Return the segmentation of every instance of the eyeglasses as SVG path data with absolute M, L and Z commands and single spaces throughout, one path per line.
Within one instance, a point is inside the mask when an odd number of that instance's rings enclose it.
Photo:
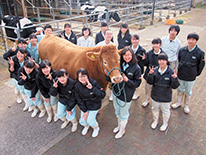
M 86 78 L 87 76 L 88 75 L 84 75 L 80 76 L 77 77 L 81 78 Z

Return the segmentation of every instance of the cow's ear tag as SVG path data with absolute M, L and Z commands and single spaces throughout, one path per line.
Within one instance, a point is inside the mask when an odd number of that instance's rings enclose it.
M 94 60 L 95 57 L 92 53 L 91 58 L 93 58 Z

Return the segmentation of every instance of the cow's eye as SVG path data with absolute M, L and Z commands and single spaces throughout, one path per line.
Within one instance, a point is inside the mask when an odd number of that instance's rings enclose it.
M 107 65 L 107 63 L 108 62 L 104 61 L 104 65 Z

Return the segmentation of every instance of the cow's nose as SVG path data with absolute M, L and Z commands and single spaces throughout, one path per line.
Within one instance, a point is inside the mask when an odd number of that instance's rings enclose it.
M 122 82 L 123 79 L 122 76 L 117 76 L 119 77 L 113 77 L 112 80 L 113 83 L 118 83 Z

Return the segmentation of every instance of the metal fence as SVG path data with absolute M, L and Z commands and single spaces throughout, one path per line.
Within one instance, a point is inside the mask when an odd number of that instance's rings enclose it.
M 108 9 L 111 11 L 105 11 L 106 15 L 106 21 L 109 27 L 112 27 L 112 31 L 119 31 L 120 22 L 109 21 L 108 16 L 109 12 L 118 11 L 120 15 L 121 22 L 128 23 L 129 27 L 135 25 L 137 29 L 142 29 L 145 25 L 152 24 L 156 22 L 162 21 L 162 19 L 167 18 L 167 19 L 171 17 L 171 15 L 176 16 L 179 10 L 180 15 L 183 11 L 187 11 L 191 9 L 191 0 L 150 0 L 145 0 L 141 2 L 136 0 L 135 3 L 131 0 L 130 3 L 126 3 L 122 0 L 121 3 L 112 1 L 109 6 L 114 8 Z M 33 7 L 26 7 L 27 12 L 33 12 L 33 16 L 36 16 L 35 26 L 43 27 L 47 24 L 51 24 L 54 30 L 53 32 L 56 36 L 63 31 L 63 27 L 64 23 L 69 23 L 72 25 L 72 29 L 77 36 L 81 34 L 81 30 L 83 26 L 89 26 L 94 37 L 100 29 L 100 25 L 101 21 L 94 22 L 88 23 L 88 19 L 91 15 L 81 15 L 81 11 L 79 9 L 65 10 L 65 8 L 59 9 L 60 8 L 42 7 L 35 8 Z M 21 37 L 21 32 L 23 29 L 30 28 L 31 26 L 24 28 L 20 29 L 15 27 L 0 26 L 2 42 L 1 41 L 0 45 L 3 46 L 5 51 L 10 48 L 6 45 L 5 39 L 11 39 L 16 40 Z M 3 34 L 3 29 L 6 28 L 15 29 L 17 33 L 17 38 L 9 38 Z M 101 2 L 99 1 L 94 4 L 104 5 L 107 6 L 108 5 L 107 1 Z M 43 19 L 50 17 L 50 21 L 46 20 L 43 23 Z M 60 14 L 59 11 L 66 11 L 65 14 Z M 32 16 L 28 14 L 28 18 L 32 19 Z M 85 23 L 81 22 L 84 18 Z M 4 52 L 2 49 L 0 52 Z M 55 18 L 59 18 L 58 20 Z

